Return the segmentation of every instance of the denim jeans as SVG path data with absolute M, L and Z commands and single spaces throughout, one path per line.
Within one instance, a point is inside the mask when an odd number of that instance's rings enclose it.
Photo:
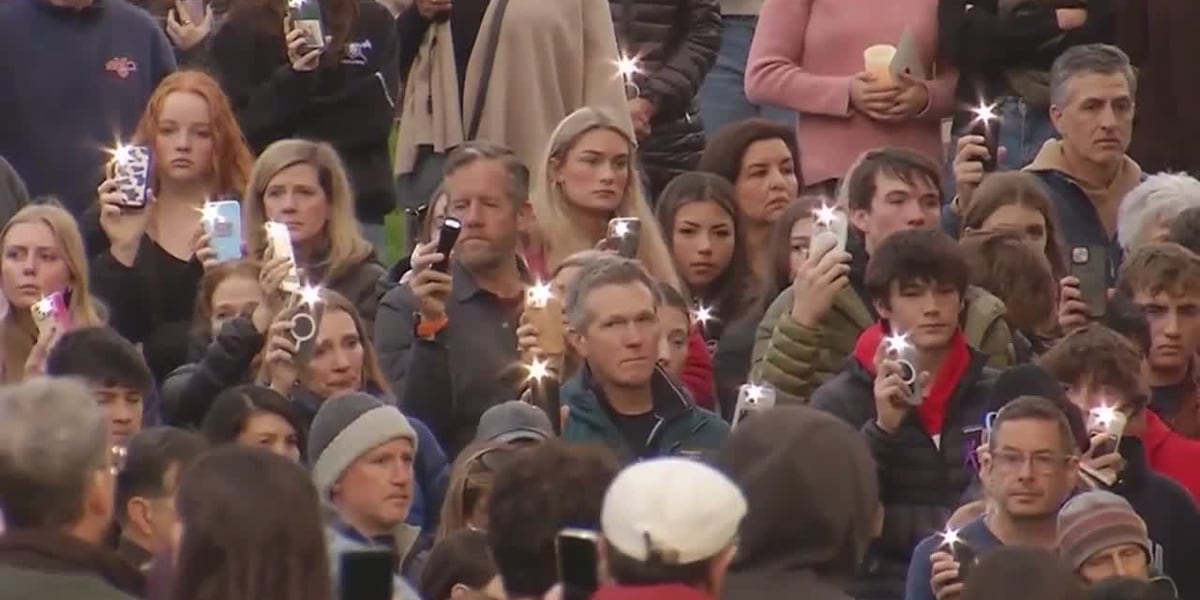
M 751 16 L 728 15 L 723 17 L 720 49 L 715 65 L 704 80 L 699 93 L 699 102 L 706 136 L 711 139 L 715 133 L 728 124 L 754 117 L 761 117 L 794 127 L 796 123 L 796 114 L 790 110 L 773 106 L 752 104 L 745 96 L 744 83 L 747 61 L 757 19 Z
M 997 166 L 998 171 L 1018 170 L 1032 162 L 1046 141 L 1058 136 L 1049 118 L 1048 109 L 1032 108 L 1020 97 L 1006 96 L 998 100 L 996 113 L 1000 120 L 999 146 L 1005 149 L 1005 153 Z M 953 162 L 958 142 L 967 128 L 960 126 L 952 137 L 950 149 L 951 155 L 947 161 L 945 188 L 947 200 L 955 195 L 955 183 L 953 173 Z M 943 210 L 942 229 L 957 238 L 960 220 L 947 205 Z

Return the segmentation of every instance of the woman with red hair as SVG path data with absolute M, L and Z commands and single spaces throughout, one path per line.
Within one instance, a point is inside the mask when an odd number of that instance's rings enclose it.
M 95 293 L 109 304 L 111 325 L 131 341 L 144 344 L 145 353 L 159 378 L 186 360 L 186 340 L 198 287 L 204 268 L 202 259 L 213 255 L 203 234 L 200 210 L 207 199 L 241 196 L 254 162 L 227 98 L 216 81 L 202 72 L 184 70 L 165 77 L 151 97 L 130 143 L 149 147 L 154 157 L 154 171 L 148 176 L 153 195 L 145 209 L 126 208 L 118 183 L 111 176 L 98 187 L 99 205 L 83 219 L 89 229 L 88 244 Z

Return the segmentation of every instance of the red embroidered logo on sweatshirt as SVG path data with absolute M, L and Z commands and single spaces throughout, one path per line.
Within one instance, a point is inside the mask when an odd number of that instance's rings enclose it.
M 131 59 L 127 57 L 115 57 L 108 60 L 105 66 L 106 71 L 115 73 L 122 79 L 128 78 L 130 74 L 137 71 L 137 64 Z

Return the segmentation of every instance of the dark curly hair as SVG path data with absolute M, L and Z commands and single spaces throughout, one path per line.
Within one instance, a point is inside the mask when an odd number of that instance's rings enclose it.
M 1109 328 L 1098 324 L 1091 324 L 1068 334 L 1040 358 L 1039 365 L 1059 381 L 1065 384 L 1077 384 L 1089 379 L 1093 385 L 1111 388 L 1121 395 L 1131 406 L 1135 413 L 1146 405 L 1149 399 L 1148 391 L 1141 378 L 1142 354 L 1134 342 Z
M 509 597 L 542 596 L 557 582 L 555 541 L 559 531 L 565 528 L 598 529 L 605 491 L 620 469 L 616 458 L 608 448 L 596 445 L 576 445 L 554 440 L 519 452 L 496 475 L 489 506 L 488 540 L 497 566 Z

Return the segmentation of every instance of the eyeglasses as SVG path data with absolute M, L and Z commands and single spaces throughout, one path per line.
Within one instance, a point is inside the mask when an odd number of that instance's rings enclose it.
M 991 453 L 992 460 L 998 470 L 1007 473 L 1019 471 L 1028 463 L 1031 467 L 1031 471 L 1037 474 L 1046 475 L 1054 474 L 1066 467 L 1073 457 L 1057 453 L 1037 453 L 1029 455 L 1020 452 L 1010 451 L 1000 451 Z

